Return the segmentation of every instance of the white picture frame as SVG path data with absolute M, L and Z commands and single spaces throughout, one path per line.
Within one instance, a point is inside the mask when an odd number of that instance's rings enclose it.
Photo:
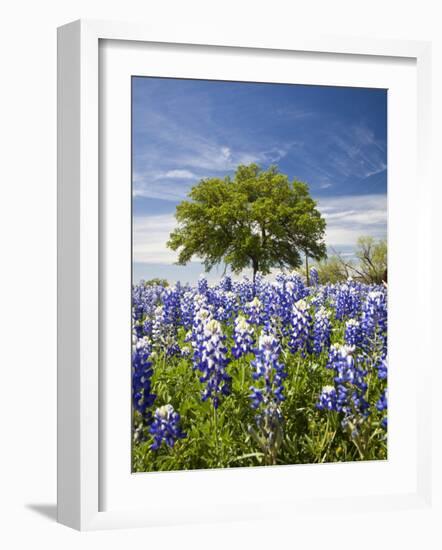
M 388 58 L 408 58 L 415 61 L 417 74 L 417 157 L 419 180 L 416 196 L 420 206 L 431 203 L 431 184 L 428 170 L 429 160 L 431 107 L 429 93 L 431 47 L 430 43 L 339 37 L 304 38 L 298 35 L 294 38 L 281 38 L 278 43 L 267 44 L 264 39 L 253 42 L 236 38 L 212 43 L 203 36 L 186 36 L 186 32 L 165 36 L 139 25 L 112 22 L 76 21 L 60 28 L 58 32 L 58 327 L 58 522 L 82 530 L 124 527 L 135 527 L 218 519 L 261 518 L 265 498 L 255 506 L 236 508 L 232 506 L 230 514 L 215 506 L 210 510 L 201 502 L 199 516 L 195 519 L 195 509 L 180 512 L 180 504 L 169 516 L 161 506 L 154 511 L 141 508 L 120 507 L 103 512 L 100 501 L 101 466 L 100 399 L 100 302 L 102 298 L 101 281 L 100 217 L 101 201 L 99 165 L 100 147 L 99 40 L 173 44 L 185 46 L 196 45 L 208 47 L 229 48 L 232 54 L 250 47 L 255 51 L 306 52 L 339 56 L 372 56 Z M 416 489 L 406 494 L 399 492 L 338 498 L 341 510 L 351 509 L 357 503 L 361 510 L 430 507 L 432 491 L 431 463 L 430 400 L 425 388 L 430 384 L 431 361 L 420 364 L 420 376 L 416 383 Z M 430 212 L 421 207 L 419 211 L 419 265 L 416 274 L 420 280 L 419 308 L 428 313 L 431 308 L 430 280 L 431 266 Z M 310 510 L 326 510 L 332 500 L 319 492 L 314 499 L 284 500 L 285 517 Z M 429 314 L 421 320 L 419 346 L 424 347 L 430 340 Z

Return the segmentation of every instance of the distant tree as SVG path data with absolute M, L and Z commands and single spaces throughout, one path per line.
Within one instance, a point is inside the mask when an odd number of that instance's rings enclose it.
M 162 278 L 153 278 L 146 281 L 145 280 L 144 285 L 147 286 L 161 286 L 165 287 L 169 286 L 169 284 L 167 280 Z
M 319 282 L 322 284 L 329 282 L 333 284 L 344 281 L 354 274 L 351 264 L 344 264 L 341 258 L 337 255 L 333 255 L 326 259 L 319 262 L 314 266 L 318 272 Z
M 373 238 L 369 236 L 364 236 L 359 238 L 357 242 L 356 255 L 359 260 L 359 264 L 357 270 L 359 274 L 363 277 L 366 282 L 371 283 L 379 284 L 386 281 L 387 277 L 387 243 L 386 239 L 377 241 Z
M 181 202 L 176 209 L 177 228 L 171 233 L 168 245 L 172 250 L 179 250 L 178 263 L 184 265 L 196 256 L 203 260 L 206 271 L 223 261 L 228 266 L 236 273 L 251 267 L 254 281 L 258 271 L 266 275 L 273 267 L 286 268 L 298 268 L 302 263 L 302 257 L 319 260 L 326 257 L 326 247 L 324 242 L 325 222 L 310 195 L 307 184 L 295 180 L 291 181 L 274 166 L 265 171 L 255 164 L 247 166 L 239 165 L 233 177 L 203 179 L 191 189 L 188 200 Z
M 355 253 L 355 257 L 359 262 L 345 260 L 343 256 L 332 249 L 335 254 L 325 261 L 321 261 L 315 266 L 318 272 L 320 282 L 323 283 L 329 282 L 333 283 L 345 280 L 350 277 L 357 279 L 368 284 L 376 284 L 387 283 L 387 243 L 386 239 L 377 241 L 372 236 L 362 236 L 358 238 Z

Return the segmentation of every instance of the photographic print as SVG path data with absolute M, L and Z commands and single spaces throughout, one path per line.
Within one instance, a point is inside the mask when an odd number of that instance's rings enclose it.
M 132 81 L 132 345 L 131 374 L 132 396 L 132 472 L 145 472 L 383 460 L 387 458 L 387 90 L 375 89 L 291 84 L 215 81 L 133 76 Z

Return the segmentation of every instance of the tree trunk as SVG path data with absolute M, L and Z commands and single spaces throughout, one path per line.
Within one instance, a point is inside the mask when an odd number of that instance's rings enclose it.
M 306 274 L 306 278 L 307 286 L 310 286 L 309 270 L 308 261 L 308 256 L 306 252 L 305 254 L 305 260 Z
M 257 260 L 253 259 L 252 261 L 253 275 L 253 287 L 255 287 L 256 273 L 257 275 L 259 265 Z

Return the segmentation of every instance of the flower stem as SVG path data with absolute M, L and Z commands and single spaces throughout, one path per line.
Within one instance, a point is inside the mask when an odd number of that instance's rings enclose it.
M 216 445 L 216 465 L 218 468 L 219 464 L 219 444 L 218 423 L 218 419 L 217 408 L 213 406 L 214 414 L 213 418 L 214 422 L 215 441 Z

